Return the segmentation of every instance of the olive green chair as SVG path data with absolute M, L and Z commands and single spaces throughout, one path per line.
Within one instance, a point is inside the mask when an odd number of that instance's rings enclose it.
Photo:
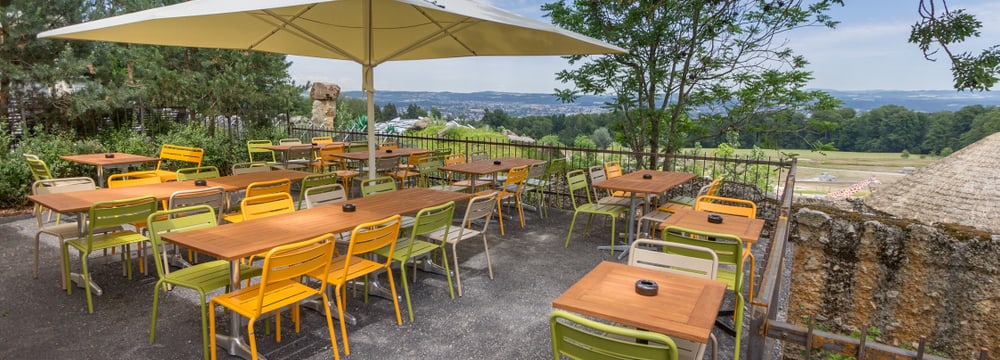
M 588 214 L 588 219 L 585 227 L 584 234 L 588 232 L 590 224 L 593 219 L 594 215 L 602 215 L 611 217 L 612 221 L 611 232 L 611 252 L 614 253 L 615 239 L 617 233 L 615 230 L 617 219 L 629 209 L 625 206 L 617 205 L 596 203 L 592 201 L 591 194 L 584 171 L 579 169 L 571 171 L 566 174 L 571 201 L 574 208 L 574 214 L 564 247 L 568 247 L 577 217 L 581 214 Z M 578 203 L 575 194 L 579 190 L 583 190 L 586 194 L 586 202 Z
M 214 166 L 201 166 L 197 167 L 194 167 L 178 169 L 176 172 L 176 177 L 177 181 L 217 178 L 221 176 L 219 169 Z
M 451 298 L 455 297 L 445 246 L 446 242 L 429 242 L 418 238 L 434 233 L 440 234 L 442 238 L 447 238 L 451 223 L 454 210 L 456 204 L 452 201 L 445 204 L 420 210 L 417 214 L 408 239 L 402 239 L 396 242 L 395 249 L 391 247 L 386 247 L 376 250 L 375 254 L 400 262 L 400 270 L 410 321 L 412 322 L 414 318 L 408 286 L 405 265 L 411 260 L 421 256 L 428 255 L 435 251 L 440 251 L 442 261 L 448 283 L 449 293 Z
M 301 180 L 298 197 L 296 203 L 296 210 L 299 210 L 305 207 L 305 196 L 307 191 L 311 188 L 320 186 L 338 184 L 339 179 L 334 173 L 324 173 L 322 174 L 314 174 L 308 175 Z
M 561 310 L 556 310 L 549 316 L 553 359 L 558 360 L 565 356 L 572 359 L 619 359 L 678 360 L 678 352 L 672 339 L 668 336 L 654 332 L 627 328 L 606 324 L 592 320 Z
M 153 308 L 150 329 L 150 343 L 154 342 L 158 310 L 159 292 L 169 286 L 188 288 L 198 292 L 200 308 L 204 359 L 209 359 L 208 322 L 206 304 L 206 294 L 216 289 L 225 288 L 229 292 L 230 278 L 230 263 L 225 260 L 217 260 L 201 263 L 177 270 L 169 270 L 160 256 L 153 256 L 159 279 L 154 288 Z M 166 233 L 202 229 L 216 226 L 218 217 L 212 207 L 207 205 L 198 205 L 153 213 L 147 218 L 150 240 L 155 253 L 164 251 L 165 242 L 160 237 Z M 239 273 L 241 281 L 260 275 L 261 269 L 241 264 Z

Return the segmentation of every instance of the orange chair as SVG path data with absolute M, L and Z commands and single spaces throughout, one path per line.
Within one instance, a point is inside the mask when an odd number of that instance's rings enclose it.
M 745 217 L 755 219 L 757 212 L 757 207 L 755 203 L 748 200 L 708 195 L 698 196 L 694 204 L 695 211 L 702 211 L 723 214 Z M 749 295 L 748 300 L 753 302 L 753 295 L 755 272 L 755 257 L 751 251 L 751 244 L 747 241 L 742 256 L 743 261 L 750 260 Z
M 359 172 L 348 169 L 343 159 L 334 155 L 344 153 L 345 146 L 341 144 L 327 144 L 320 148 L 320 154 L 317 160 L 313 162 L 314 170 L 318 168 L 320 172 L 333 172 L 340 178 L 347 194 L 350 194 L 350 185 L 353 179 L 359 175 Z
M 502 202 L 507 199 L 511 199 L 518 211 L 521 229 L 525 226 L 522 207 L 521 197 L 521 193 L 528 171 L 528 166 L 515 167 L 509 170 L 503 186 L 499 189 L 499 193 L 497 197 L 497 217 L 500 226 L 501 236 L 504 236 L 504 230 L 502 212 Z

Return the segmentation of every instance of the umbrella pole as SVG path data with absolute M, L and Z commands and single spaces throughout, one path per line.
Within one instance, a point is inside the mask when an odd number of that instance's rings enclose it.
M 376 176 L 376 171 L 375 166 L 376 162 L 375 157 L 376 145 L 377 139 L 375 138 L 374 103 L 374 95 L 372 67 L 368 66 L 363 66 L 364 83 L 367 106 L 367 128 L 368 150 L 368 178 L 373 180 Z

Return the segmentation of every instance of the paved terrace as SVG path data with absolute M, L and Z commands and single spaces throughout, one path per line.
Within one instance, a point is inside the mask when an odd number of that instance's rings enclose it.
M 567 249 L 563 247 L 572 212 L 550 209 L 548 218 L 541 220 L 534 212 L 526 212 L 526 227 L 520 230 L 516 220 L 505 221 L 507 235 L 501 238 L 494 222 L 489 237 L 495 280 L 489 279 L 481 243 L 471 239 L 459 245 L 465 296 L 449 299 L 445 277 L 418 272 L 416 283 L 410 286 L 416 321 L 407 321 L 405 302 L 401 302 L 404 321 L 402 327 L 395 323 L 391 301 L 373 297 L 366 305 L 359 297 L 348 300 L 348 311 L 358 317 L 358 325 L 348 327 L 352 353 L 347 359 L 551 359 L 548 317 L 554 299 L 602 260 L 620 261 L 616 257 L 594 247 L 607 244 L 610 222 L 596 220 L 587 237 L 582 236 L 582 221 Z M 59 288 L 59 251 L 55 239 L 46 236 L 41 243 L 40 278 L 32 279 L 32 241 L 36 228 L 33 216 L 22 215 L 0 219 L 0 359 L 84 359 L 201 359 L 200 321 L 196 292 L 178 288 L 161 297 L 156 343 L 148 343 L 154 276 L 137 273 L 131 282 L 122 276 L 117 256 L 91 260 L 92 277 L 104 288 L 104 296 L 94 296 L 95 313 L 88 315 L 83 288 L 69 296 Z M 302 333 L 295 334 L 287 310 L 282 321 L 283 342 L 275 343 L 273 334 L 265 336 L 262 322 L 258 322 L 258 347 L 268 359 L 332 359 L 325 321 L 320 313 L 303 311 Z M 732 359 L 732 338 L 714 330 L 721 342 L 719 359 Z M 760 260 L 766 241 L 754 246 Z M 79 270 L 78 257 L 71 255 L 71 267 Z M 228 322 L 220 318 L 221 331 L 228 331 Z M 732 297 L 728 295 L 722 307 L 732 307 Z M 343 345 L 334 319 L 338 345 Z M 465 212 L 456 208 L 456 217 Z

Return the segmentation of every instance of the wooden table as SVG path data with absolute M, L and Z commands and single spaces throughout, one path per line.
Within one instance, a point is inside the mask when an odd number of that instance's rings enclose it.
M 277 246 L 288 244 L 329 233 L 337 233 L 350 230 L 360 224 L 382 219 L 395 214 L 413 213 L 427 207 L 468 199 L 472 194 L 419 188 L 410 188 L 385 194 L 350 200 L 357 207 L 355 212 L 344 213 L 341 206 L 322 206 L 274 216 L 187 232 L 164 234 L 163 239 L 231 262 L 231 285 L 233 289 L 239 289 L 239 263 L 242 258 L 267 251 Z M 247 345 L 239 334 L 240 321 L 238 316 L 231 316 L 231 335 L 218 335 L 220 347 L 224 348 L 232 355 L 249 353 Z
M 284 168 L 287 169 L 289 160 L 289 151 L 294 147 L 311 146 L 311 149 L 309 161 L 312 162 L 315 156 L 315 152 L 324 146 L 330 144 L 338 144 L 345 145 L 348 143 L 342 142 L 334 142 L 330 143 L 325 143 L 321 144 L 317 143 L 313 144 L 308 143 L 300 144 L 284 144 L 260 146 L 260 148 L 276 151 L 282 153 L 282 163 Z
M 693 179 L 696 175 L 692 173 L 674 172 L 651 170 L 640 170 L 617 177 L 611 178 L 592 186 L 599 188 L 622 191 L 631 193 L 630 206 L 630 210 L 628 214 L 628 224 L 627 229 L 626 245 L 630 244 L 634 240 L 635 228 L 636 198 L 637 194 L 662 194 L 674 187 Z M 628 246 L 624 246 L 623 251 L 619 258 L 623 257 L 627 254 Z M 651 175 L 649 179 L 644 178 L 646 174 Z
M 687 207 L 683 207 L 678 209 L 675 213 L 665 219 L 660 226 L 661 231 L 668 226 L 677 226 L 694 230 L 718 233 L 730 234 L 738 236 L 744 243 L 753 244 L 757 242 L 766 222 L 761 219 L 753 219 L 731 215 L 721 215 L 724 219 L 722 223 L 718 224 L 710 223 L 707 220 L 708 212 L 696 211 Z
M 490 159 L 439 167 L 440 170 L 470 174 L 470 185 L 474 191 L 476 187 L 475 183 L 477 176 L 495 174 L 499 172 L 504 172 L 516 167 L 533 165 L 546 162 L 542 160 L 513 157 L 506 157 L 504 158 Z M 494 163 L 497 161 L 501 162 L 498 164 Z
M 727 286 L 723 282 L 603 261 L 552 302 L 553 307 L 680 338 L 701 343 L 707 343 Z M 658 294 L 654 296 L 637 295 L 634 290 L 635 282 L 640 279 L 654 280 L 659 286 Z
M 420 154 L 433 152 L 430 150 L 419 148 L 397 148 L 393 149 L 379 149 L 375 151 L 375 159 L 380 159 L 394 157 L 407 157 L 412 154 Z M 357 170 L 359 174 L 363 172 L 363 167 L 361 164 L 369 160 L 369 151 L 362 151 L 348 152 L 337 154 L 333 154 L 333 156 L 358 163 Z M 374 165 L 369 167 L 374 169 Z
M 159 158 L 123 153 L 110 153 L 115 156 L 108 158 L 104 152 L 97 154 L 84 154 L 59 156 L 63 160 L 96 166 L 98 179 L 97 183 L 102 186 L 106 186 L 104 175 L 104 168 L 117 168 L 128 167 L 148 162 L 160 161 Z

